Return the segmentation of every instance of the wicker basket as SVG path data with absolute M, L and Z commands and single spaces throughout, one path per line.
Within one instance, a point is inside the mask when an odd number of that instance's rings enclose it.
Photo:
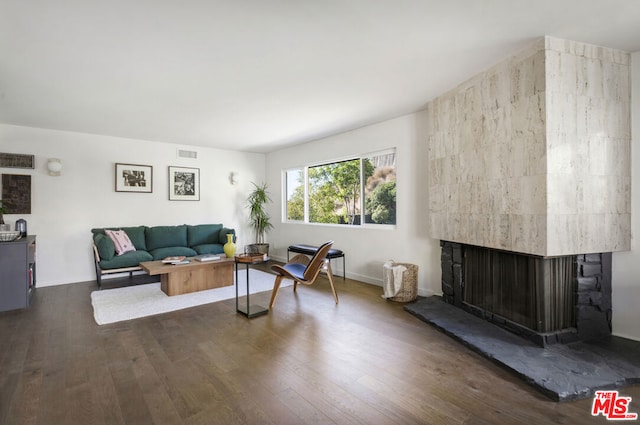
M 393 266 L 401 265 L 407 268 L 403 273 L 402 285 L 398 293 L 393 297 L 387 299 L 398 302 L 407 302 L 414 301 L 417 297 L 417 288 L 418 266 L 414 264 L 404 263 L 395 263 L 394 261 Z

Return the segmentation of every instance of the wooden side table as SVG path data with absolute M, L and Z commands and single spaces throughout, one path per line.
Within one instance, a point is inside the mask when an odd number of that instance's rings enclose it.
M 235 267 L 236 289 L 236 312 L 244 315 L 248 318 L 252 318 L 263 315 L 268 314 L 269 309 L 258 305 L 251 305 L 250 302 L 249 277 L 249 270 L 251 265 L 266 263 L 269 259 L 266 255 L 258 254 L 240 254 L 235 257 Z M 238 264 L 244 264 L 246 272 L 246 306 L 239 304 L 238 283 Z

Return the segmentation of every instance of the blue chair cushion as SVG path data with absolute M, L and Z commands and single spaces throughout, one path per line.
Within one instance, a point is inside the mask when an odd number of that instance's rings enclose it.
M 293 276 L 297 278 L 297 279 L 304 280 L 304 273 L 306 270 L 306 266 L 302 264 L 298 263 L 291 263 L 283 266 L 283 268 Z

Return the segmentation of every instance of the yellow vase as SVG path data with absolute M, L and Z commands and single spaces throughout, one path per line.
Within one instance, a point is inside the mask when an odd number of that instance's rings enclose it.
M 233 258 L 235 255 L 236 249 L 236 245 L 233 241 L 233 234 L 228 233 L 226 236 L 227 236 L 227 241 L 224 245 L 223 247 L 225 255 L 229 258 Z

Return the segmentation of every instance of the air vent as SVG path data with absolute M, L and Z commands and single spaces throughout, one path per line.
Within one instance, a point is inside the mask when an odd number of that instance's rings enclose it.
M 179 150 L 178 148 L 177 153 L 178 158 L 180 158 L 197 159 L 198 155 L 198 151 L 192 151 L 180 149 Z

